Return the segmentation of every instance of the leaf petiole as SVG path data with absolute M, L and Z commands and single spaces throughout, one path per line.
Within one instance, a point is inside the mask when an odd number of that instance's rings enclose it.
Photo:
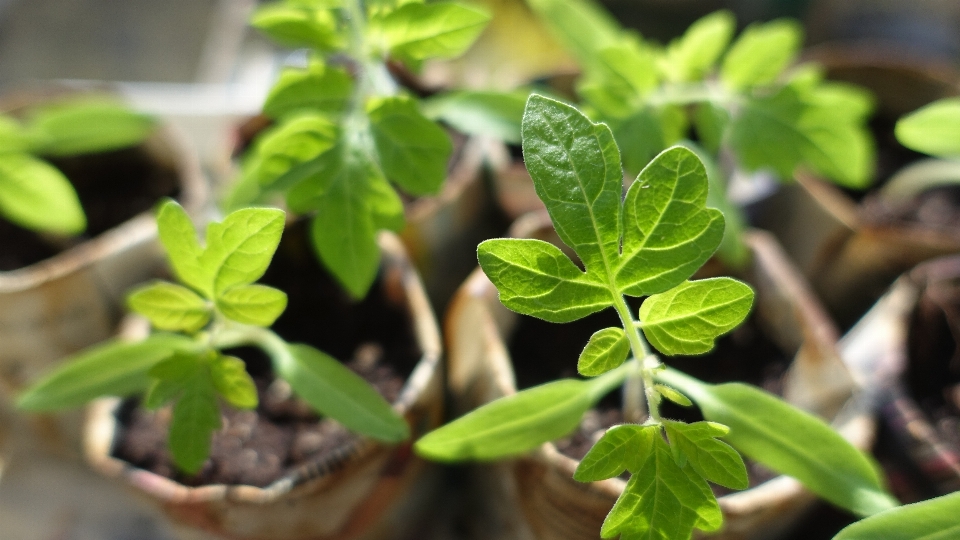
M 641 415 L 639 395 L 644 395 L 646 402 L 647 413 L 654 424 L 660 424 L 659 404 L 660 400 L 659 395 L 654 387 L 653 375 L 661 364 L 658 357 L 652 354 L 643 337 L 638 330 L 639 323 L 633 316 L 630 309 L 622 295 L 614 293 L 614 306 L 620 316 L 623 327 L 629 341 L 635 359 L 642 359 L 631 361 L 637 366 L 628 377 L 625 391 L 624 412 L 626 417 L 633 419 Z

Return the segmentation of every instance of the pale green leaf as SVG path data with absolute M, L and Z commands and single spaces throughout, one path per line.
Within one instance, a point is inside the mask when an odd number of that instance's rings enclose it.
M 101 152 L 137 145 L 146 139 L 156 126 L 156 121 L 151 117 L 135 112 L 120 104 L 105 100 L 83 99 L 59 103 L 32 110 L 26 125 L 27 129 L 39 144 L 36 151 L 45 155 L 65 156 Z
M 342 68 L 324 66 L 323 62 L 313 62 L 307 69 L 287 68 L 282 71 L 278 80 L 271 89 L 263 106 L 263 113 L 275 119 L 299 110 L 337 113 L 344 109 L 351 95 L 353 82 L 348 73 Z
M 0 113 L 0 155 L 12 153 L 20 153 L 29 152 L 34 143 L 29 135 L 16 119 Z M 518 117 L 518 143 L 519 141 L 519 115 Z M 522 103 L 520 113 L 522 115 Z
M 598 481 L 619 476 L 626 470 L 636 474 L 645 462 L 649 453 L 653 451 L 653 437 L 660 437 L 660 429 L 656 426 L 644 426 L 633 424 L 611 426 L 580 461 L 574 474 L 574 479 L 581 482 Z
M 639 311 L 640 325 L 649 342 L 664 354 L 671 355 L 683 354 L 688 355 L 708 353 L 713 347 L 715 339 L 736 327 L 747 317 L 753 304 L 754 292 L 749 286 L 731 278 L 722 277 L 686 282 L 664 293 L 652 295 L 645 300 Z
M 692 406 L 692 402 L 685 396 L 681 393 L 674 389 L 665 385 L 655 384 L 654 389 L 663 397 L 674 403 L 683 406 Z
M 429 98 L 421 103 L 422 112 L 427 117 L 434 120 L 441 120 L 462 133 L 489 137 L 513 144 L 519 144 L 521 139 L 521 123 L 528 92 L 456 91 Z
M 330 10 L 294 5 L 287 3 L 276 2 L 260 6 L 251 18 L 251 25 L 278 42 L 288 47 L 301 47 L 306 46 L 322 50 L 336 49 L 343 46 L 345 40 L 338 34 L 336 17 Z
M 748 87 L 772 83 L 795 58 L 799 51 L 803 37 L 802 27 L 795 21 L 784 19 L 780 19 L 768 22 L 751 24 L 733 44 L 725 57 L 720 70 L 720 77 L 723 83 L 734 90 L 740 90 Z
M 947 157 L 955 157 L 960 156 L 960 98 L 949 98 L 934 102 L 900 119 L 897 123 L 895 130 L 896 137 L 901 144 L 916 151 L 936 156 Z
M 485 241 L 478 246 L 477 252 L 480 266 L 499 292 L 501 302 L 508 308 L 523 314 L 534 316 L 552 322 L 569 322 L 583 317 L 612 305 L 613 298 L 606 285 L 592 281 L 564 254 L 555 246 L 543 241 L 531 239 L 494 239 Z
M 819 496 L 858 515 L 870 515 L 893 507 L 897 503 L 883 489 L 875 467 L 864 454 L 852 446 L 827 424 L 818 418 L 786 403 L 774 396 L 754 387 L 738 383 L 710 385 L 669 369 L 656 374 L 657 379 L 682 391 L 698 405 L 706 419 L 729 427 L 730 431 L 725 437 L 727 442 L 746 456 L 780 473 L 794 477 Z
M 293 184 L 306 175 L 314 173 L 315 160 L 334 146 L 337 132 L 336 125 L 324 116 L 319 114 L 300 114 L 286 119 L 279 125 L 270 129 L 258 138 L 251 153 L 243 163 L 243 174 L 247 177 L 252 177 L 259 186 L 280 189 Z
M 28 154 L 0 154 L 0 215 L 12 222 L 30 229 L 68 235 L 78 234 L 86 228 L 87 223 L 76 192 L 67 178 L 56 168 Z
M 586 376 L 596 376 L 616 368 L 622 364 L 630 352 L 630 343 L 624 331 L 619 328 L 605 328 L 594 333 L 581 353 L 578 360 L 577 369 L 580 374 Z
M 928 500 L 891 509 L 864 519 L 848 526 L 835 536 L 833 540 L 951 540 L 960 537 L 960 522 L 957 518 L 960 514 L 960 491 Z
M 600 534 L 602 538 L 612 538 L 621 533 L 623 539 L 643 538 L 658 539 L 689 539 L 694 528 L 709 531 L 718 529 L 722 523 L 722 515 L 715 497 L 704 481 L 689 467 L 680 467 L 673 458 L 671 450 L 662 437 L 652 437 L 652 448 L 642 455 L 642 464 L 638 471 L 632 475 L 625 488 L 603 523 Z
M 257 389 L 253 380 L 248 373 L 244 362 L 237 358 L 220 354 L 210 365 L 210 374 L 213 385 L 218 393 L 232 406 L 241 409 L 254 409 L 258 403 Z
M 199 258 L 203 251 L 198 239 L 197 232 L 190 218 L 186 212 L 176 201 L 166 200 L 159 209 L 157 216 L 158 235 L 178 279 L 198 291 L 205 291 L 207 282 L 206 273 L 200 264 Z
M 528 0 L 527 4 L 547 25 L 552 34 L 575 56 L 581 65 L 587 66 L 596 59 L 597 51 L 618 42 L 622 31 L 616 20 L 600 6 L 591 0 Z
M 206 248 L 198 259 L 207 279 L 204 289 L 209 298 L 219 298 L 222 293 L 231 287 L 252 283 L 261 277 L 265 272 L 279 243 L 284 226 L 285 215 L 282 210 L 266 208 L 250 208 L 238 210 L 230 214 L 221 222 L 214 222 L 207 225 Z
M 295 393 L 319 412 L 332 418 L 352 431 L 389 443 L 401 442 L 409 437 L 410 433 L 406 420 L 397 413 L 383 397 L 358 375 L 333 358 L 307 345 L 293 344 L 286 346 L 286 353 L 274 356 L 274 362 L 279 374 L 290 384 Z
M 215 390 L 208 371 L 204 369 L 195 372 L 193 376 L 184 382 L 181 395 L 174 405 L 168 439 L 168 446 L 173 460 L 177 467 L 185 472 L 192 474 L 199 471 L 209 456 L 212 433 L 221 427 L 220 412 Z
M 386 15 L 380 22 L 380 28 L 387 49 L 394 55 L 404 59 L 421 60 L 432 58 L 454 58 L 464 53 L 484 29 L 491 18 L 487 12 L 475 7 L 452 2 L 443 2 L 431 4 L 408 3 Z
M 81 406 L 93 399 L 109 395 L 125 396 L 137 392 L 146 390 L 150 383 L 148 372 L 154 365 L 180 350 L 189 350 L 195 347 L 193 340 L 183 336 L 167 334 L 155 334 L 138 343 L 109 341 L 83 351 L 66 359 L 53 371 L 34 383 L 17 398 L 17 408 L 38 411 L 54 410 Z
M 159 330 L 182 331 L 189 333 L 195 332 L 205 326 L 210 319 L 210 307 L 205 300 L 189 289 L 167 282 L 158 281 L 148 285 L 142 286 L 127 295 L 127 303 L 130 309 L 148 318 L 153 326 Z
M 660 154 L 645 168 L 628 190 L 624 204 L 624 234 L 622 254 L 616 274 L 616 283 L 623 293 L 633 296 L 644 296 L 665 291 L 687 280 L 716 250 L 723 237 L 723 216 L 718 210 L 705 207 L 709 188 L 706 172 L 703 165 L 693 152 L 684 147 L 673 147 Z
M 703 17 L 692 24 L 683 35 L 670 43 L 663 58 L 664 69 L 672 81 L 679 82 L 695 81 L 702 78 L 714 65 L 729 44 L 736 26 L 735 18 L 730 11 L 720 10 Z
M 522 123 L 524 159 L 538 195 L 545 204 L 560 238 L 576 251 L 589 273 L 605 277 L 613 273 L 620 250 L 621 216 L 620 203 L 623 181 L 619 152 L 610 130 L 606 125 L 593 123 L 573 107 L 539 95 L 532 95 L 528 100 Z
M 733 489 L 741 490 L 747 488 L 749 484 L 746 468 L 740 455 L 731 447 L 717 438 L 726 436 L 730 430 L 722 425 L 710 422 L 697 422 L 690 424 L 666 420 L 664 425 L 671 444 L 680 452 L 700 476 L 714 483 Z
M 216 304 L 219 311 L 227 318 L 240 323 L 268 327 L 282 314 L 287 305 L 287 295 L 279 290 L 265 285 L 253 284 L 238 286 L 227 290 L 217 297 Z
M 436 194 L 446 176 L 448 162 L 452 149 L 450 138 L 442 128 L 422 115 L 413 100 L 405 97 L 371 99 L 367 106 L 373 136 L 383 173 L 410 195 L 421 195 Z

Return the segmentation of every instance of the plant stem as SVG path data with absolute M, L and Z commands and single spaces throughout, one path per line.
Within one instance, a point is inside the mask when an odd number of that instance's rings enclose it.
M 615 295 L 615 302 L 614 306 L 619 315 L 636 361 L 637 368 L 628 378 L 626 384 L 628 394 L 625 400 L 625 416 L 631 413 L 629 405 L 632 396 L 637 396 L 642 392 L 646 399 L 646 406 L 649 417 L 652 422 L 658 424 L 662 422 L 659 412 L 659 396 L 653 386 L 653 375 L 660 362 L 658 358 L 651 353 L 644 339 L 640 334 L 630 309 L 621 295 Z M 633 410 L 639 409 L 635 404 Z

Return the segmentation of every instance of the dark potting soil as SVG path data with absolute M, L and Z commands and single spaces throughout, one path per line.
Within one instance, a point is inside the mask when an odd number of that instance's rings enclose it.
M 88 221 L 87 230 L 80 236 L 69 238 L 54 235 L 35 233 L 0 218 L 0 271 L 14 270 L 49 258 L 62 251 L 102 233 L 153 207 L 161 198 L 178 196 L 179 188 L 176 171 L 154 160 L 143 146 L 114 151 L 48 160 L 70 180 L 77 192 Z
M 239 411 L 222 406 L 223 428 L 213 436 L 211 457 L 197 475 L 188 476 L 176 470 L 165 447 L 171 411 L 169 406 L 153 413 L 140 408 L 136 399 L 127 400 L 119 413 L 121 428 L 113 455 L 137 466 L 191 486 L 216 483 L 266 486 L 305 463 L 323 461 L 353 442 L 356 437 L 332 420 L 319 418 L 305 403 L 292 395 L 288 384 L 273 377 L 268 358 L 256 348 L 243 348 L 227 352 L 243 359 L 257 386 L 260 403 L 255 411 Z M 289 301 L 288 308 L 272 328 L 289 342 L 305 342 L 341 360 L 368 381 L 389 401 L 395 401 L 421 355 L 396 277 L 381 273 L 368 296 L 360 302 L 353 302 L 318 263 L 309 245 L 309 232 L 305 221 L 300 221 L 285 230 L 277 255 L 261 282 L 287 291 Z
M 517 386 L 521 389 L 564 377 L 578 378 L 576 366 L 579 355 L 593 333 L 600 329 L 620 325 L 619 317 L 611 308 L 571 323 L 555 324 L 522 315 L 508 345 L 516 376 Z M 707 382 L 714 383 L 737 381 L 753 384 L 773 393 L 781 394 L 781 380 L 791 360 L 771 342 L 759 327 L 755 316 L 751 316 L 742 326 L 718 340 L 716 348 L 706 355 L 698 357 L 662 357 L 666 364 Z M 620 392 L 616 390 L 601 400 L 597 407 L 587 413 L 576 432 L 556 442 L 558 450 L 569 457 L 579 460 L 585 455 L 605 429 L 622 422 Z M 661 411 L 662 417 L 689 422 L 704 420 L 696 407 L 682 407 L 663 400 Z M 776 475 L 760 465 L 747 461 L 752 487 Z M 718 496 L 730 492 L 719 486 L 712 486 Z M 632 298 L 631 309 L 636 311 L 640 303 Z

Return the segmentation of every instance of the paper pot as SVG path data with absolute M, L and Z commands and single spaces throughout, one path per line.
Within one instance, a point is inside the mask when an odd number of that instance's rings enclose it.
M 352 439 L 320 461 L 308 462 L 263 488 L 246 485 L 209 485 L 190 487 L 134 466 L 113 456 L 120 428 L 117 418 L 119 399 L 101 399 L 90 405 L 85 430 L 85 456 L 90 465 L 98 472 L 121 483 L 162 510 L 181 539 L 308 540 L 332 540 L 394 538 L 410 530 L 432 502 L 441 483 L 441 469 L 414 456 L 409 442 L 390 447 L 365 438 Z M 401 306 L 411 317 L 411 329 L 422 354 L 393 406 L 407 418 L 414 439 L 442 422 L 443 390 L 439 329 L 419 279 L 396 236 L 382 233 L 379 240 L 383 257 L 380 294 Z
M 843 410 L 840 430 L 858 448 L 868 448 L 872 440 L 874 424 L 866 406 L 850 398 L 856 386 L 840 358 L 836 347 L 838 332 L 800 276 L 771 235 L 751 230 L 745 239 L 753 254 L 751 266 L 741 275 L 757 290 L 756 310 L 763 330 L 792 360 L 781 387 L 786 400 L 828 418 L 838 418 L 838 411 Z M 492 464 L 474 466 L 473 480 L 477 490 L 485 493 L 481 527 L 489 538 L 541 539 L 597 539 L 603 520 L 626 484 L 621 478 L 585 484 L 572 480 L 578 462 L 560 453 L 552 442 L 530 455 Z M 449 358 L 449 382 L 459 414 L 501 396 L 516 393 L 514 369 L 507 347 L 519 316 L 500 306 L 495 289 L 479 269 L 463 285 L 452 303 L 445 324 Z M 771 538 L 794 523 L 817 499 L 792 478 L 777 477 L 748 490 L 724 496 L 719 499 L 725 517 L 723 530 L 709 538 Z M 527 215 L 514 225 L 512 236 L 557 239 L 545 213 Z

